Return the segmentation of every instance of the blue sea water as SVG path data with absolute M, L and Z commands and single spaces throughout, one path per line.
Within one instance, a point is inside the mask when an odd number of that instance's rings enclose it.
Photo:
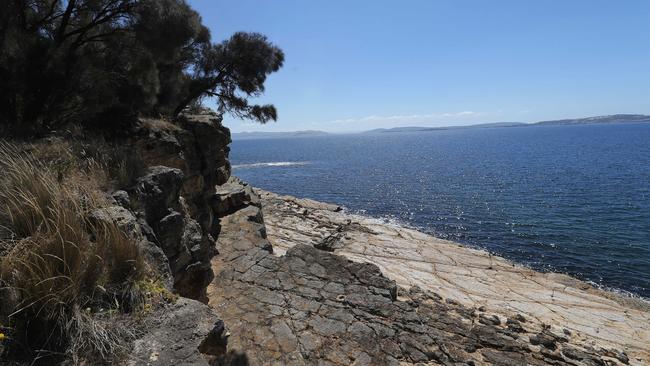
M 256 186 L 275 192 L 340 204 L 353 211 L 375 217 L 398 220 L 439 237 L 486 249 L 491 252 L 537 269 L 567 273 L 603 286 L 650 298 L 650 124 L 622 124 L 616 125 L 544 126 L 505 128 L 456 129 L 415 132 L 335 135 L 331 136 L 233 141 L 231 154 L 234 174 Z

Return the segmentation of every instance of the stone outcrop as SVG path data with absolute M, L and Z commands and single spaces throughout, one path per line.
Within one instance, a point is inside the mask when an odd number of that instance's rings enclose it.
M 145 224 L 141 224 L 131 211 L 125 206 L 128 202 L 115 200 L 119 205 L 98 209 L 91 213 L 90 218 L 94 222 L 115 223 L 129 236 L 139 243 L 139 247 L 145 258 L 145 262 L 150 266 L 150 270 L 153 271 L 166 287 L 173 288 L 173 276 L 170 269 L 169 261 L 162 248 L 150 241 L 145 233 L 148 226 Z M 122 191 L 118 191 L 118 196 L 127 195 Z
M 133 350 L 125 364 L 130 365 L 209 365 L 209 361 L 214 358 L 222 357 L 228 353 L 226 352 L 228 333 L 223 323 L 207 305 L 188 299 L 180 298 L 176 303 L 165 309 L 157 311 L 155 315 L 147 318 L 146 333 L 134 342 Z
M 221 118 L 217 113 L 207 112 L 200 115 L 183 115 L 174 123 L 157 120 L 142 120 L 129 142 L 137 159 L 147 168 L 144 174 L 133 186 L 113 194 L 116 203 L 134 212 L 147 239 L 161 248 L 168 260 L 174 289 L 182 296 L 206 302 L 205 289 L 214 276 L 209 261 L 217 253 L 214 249 L 214 238 L 220 233 L 217 216 L 210 204 L 217 185 L 226 183 L 230 175 L 230 164 L 228 160 L 230 137 L 229 130 L 221 125 Z
M 148 235 L 148 239 L 162 249 L 168 260 L 174 283 L 174 289 L 182 296 L 195 299 L 204 300 L 206 287 L 213 278 L 213 274 L 209 264 L 215 253 L 213 238 L 204 231 L 196 220 L 191 216 L 183 202 L 180 192 L 184 177 L 182 172 L 178 169 L 161 166 L 155 166 L 149 168 L 145 176 L 141 177 L 131 193 L 142 208 L 141 214 L 143 219 L 141 223 Z
M 215 193 L 215 186 L 227 182 L 230 176 L 230 165 L 227 159 L 230 136 L 228 129 L 222 126 L 218 115 L 210 113 L 196 116 L 183 116 L 174 124 L 158 120 L 143 120 L 129 142 L 133 149 L 134 159 L 143 165 L 141 173 L 133 185 L 110 194 L 115 205 L 92 212 L 91 219 L 97 221 L 115 222 L 139 243 L 147 263 L 155 278 L 164 287 L 155 291 L 167 292 L 171 290 L 181 296 L 156 305 L 144 319 L 143 332 L 134 343 L 126 364 L 133 365 L 231 365 L 247 364 L 245 355 L 227 351 L 228 328 L 212 308 L 198 301 L 207 302 L 206 289 L 214 277 L 210 260 L 217 254 L 214 241 L 220 230 L 217 214 L 210 203 Z
M 628 329 L 626 344 L 611 342 L 575 329 L 575 324 L 559 321 L 548 323 L 540 320 L 530 308 L 546 308 L 546 303 L 516 302 L 507 310 L 466 294 L 473 302 L 454 294 L 454 283 L 446 284 L 451 290 L 402 282 L 409 270 L 417 277 L 422 265 L 410 262 L 402 270 L 401 277 L 392 277 L 396 270 L 379 261 L 380 266 L 370 263 L 374 258 L 346 254 L 354 241 L 367 248 L 384 225 L 373 220 L 373 225 L 341 212 L 340 208 L 312 201 L 278 196 L 262 191 L 263 215 L 259 206 L 245 203 L 258 201 L 253 197 L 235 200 L 241 205 L 230 205 L 221 221 L 222 231 L 217 241 L 219 253 L 212 262 L 216 277 L 208 291 L 209 302 L 230 329 L 229 348 L 245 352 L 251 365 L 283 365 L 393 365 L 416 364 L 471 365 L 598 365 L 644 364 L 646 353 L 630 339 L 641 336 Z M 384 257 L 399 257 L 399 248 L 420 237 L 400 227 L 393 246 L 386 244 Z M 471 279 L 471 272 L 479 266 L 466 267 L 459 261 L 457 271 L 469 273 L 465 280 L 482 283 L 481 276 Z M 505 267 L 505 260 L 491 257 L 492 269 Z M 446 248 L 439 248 L 438 259 L 454 256 L 455 252 L 445 253 Z M 243 187 L 228 187 L 229 192 L 243 192 Z M 462 261 L 478 253 L 466 252 L 466 257 L 453 258 Z M 619 305 L 624 312 L 643 311 Z M 564 307 L 568 317 L 572 310 Z
M 254 193 L 252 187 L 246 183 L 241 181 L 239 178 L 233 176 L 224 184 L 216 187 L 215 192 L 210 199 L 210 205 L 214 213 L 220 217 L 225 216 L 245 206 L 250 205 L 261 207 L 261 203 L 258 195 Z
M 505 260 L 484 251 L 472 249 L 413 230 L 366 217 L 340 212 L 331 207 L 315 206 L 313 201 L 278 195 L 261 190 L 256 190 L 261 193 L 268 236 L 276 253 L 282 253 L 296 244 L 306 244 L 318 247 L 325 241 L 333 241 L 334 252 L 355 261 L 376 263 L 384 274 L 405 288 L 416 286 L 467 306 L 487 309 L 503 318 L 523 314 L 539 324 L 564 328 L 571 332 L 571 340 L 606 353 L 612 348 L 629 355 L 630 363 L 643 364 L 650 362 L 650 304 L 641 300 L 621 296 L 594 288 L 589 284 L 565 275 L 554 273 L 541 273 Z
M 224 184 L 230 176 L 231 168 L 228 158 L 229 149 L 228 145 L 231 141 L 229 130 L 221 125 L 221 116 L 213 112 L 207 112 L 199 115 L 181 115 L 174 124 L 158 120 L 142 120 L 139 127 L 131 139 L 130 145 L 134 147 L 134 151 L 146 166 L 163 166 L 179 169 L 183 174 L 180 193 L 187 205 L 189 215 L 197 220 L 206 233 L 215 236 L 218 232 L 218 222 L 209 204 L 215 185 Z
M 161 291 L 166 291 L 174 287 L 194 288 L 204 293 L 206 284 L 199 281 L 190 284 L 182 282 L 191 280 L 187 272 L 178 272 L 180 258 L 194 255 L 198 258 L 212 258 L 199 255 L 197 250 L 192 250 L 191 242 L 201 242 L 201 229 L 196 221 L 171 210 L 169 206 L 178 207 L 178 200 L 171 192 L 178 182 L 179 170 L 165 167 L 152 167 L 146 176 L 141 179 L 139 199 L 146 203 L 144 211 L 150 220 L 156 220 L 158 228 L 155 235 L 145 219 L 138 220 L 131 211 L 123 206 L 130 206 L 130 200 L 125 197 L 123 193 L 117 192 L 113 196 L 118 205 L 99 209 L 91 213 L 91 220 L 98 222 L 113 222 L 138 242 L 151 271 L 156 274 L 164 287 Z M 133 342 L 133 348 L 124 363 L 130 365 L 202 365 L 217 364 L 230 365 L 243 356 L 227 352 L 227 344 L 228 332 L 224 324 L 211 307 L 192 299 L 181 297 L 172 299 L 170 303 L 160 304 L 151 309 L 151 313 L 142 318 L 142 334 Z

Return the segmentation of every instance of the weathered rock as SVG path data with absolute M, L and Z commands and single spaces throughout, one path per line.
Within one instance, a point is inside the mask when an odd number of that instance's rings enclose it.
M 229 149 L 228 145 L 231 141 L 229 130 L 221 125 L 221 116 L 213 113 L 198 115 L 186 115 L 179 118 L 179 124 L 187 133 L 178 136 L 184 149 L 185 158 L 188 163 L 186 180 L 183 187 L 182 194 L 187 200 L 191 216 L 197 219 L 206 232 L 215 235 L 219 231 L 216 222 L 216 216 L 209 205 L 209 201 L 215 186 L 226 182 L 230 176 L 231 168 L 228 158 Z
M 188 213 L 191 217 L 198 221 L 205 233 L 216 236 L 219 228 L 214 214 L 209 204 L 210 198 L 213 194 L 215 185 L 222 184 L 226 182 L 230 176 L 231 168 L 228 159 L 230 136 L 229 130 L 221 124 L 221 116 L 213 112 L 206 111 L 198 115 L 181 115 L 175 123 L 148 119 L 142 120 L 130 143 L 140 158 L 146 166 L 165 166 L 182 170 L 183 178 L 180 193 L 185 199 Z
M 397 285 L 410 289 L 408 293 L 414 304 L 429 301 L 438 302 L 441 296 L 446 304 L 458 311 L 476 308 L 478 316 L 470 318 L 488 329 L 503 329 L 503 333 L 514 339 L 531 339 L 538 344 L 529 345 L 536 355 L 549 361 L 563 356 L 558 353 L 567 344 L 577 345 L 579 349 L 591 347 L 613 351 L 587 351 L 593 359 L 608 358 L 607 362 L 622 362 L 627 358 L 630 364 L 641 365 L 650 361 L 650 307 L 647 302 L 624 297 L 588 286 L 583 282 L 565 275 L 552 273 L 540 273 L 479 250 L 472 249 L 413 230 L 366 217 L 336 211 L 335 207 L 255 189 L 261 195 L 264 220 L 274 252 L 280 256 L 295 245 L 306 244 L 342 255 L 351 260 L 376 264 L 385 276 L 396 281 Z M 510 347 L 503 337 L 496 337 L 491 347 Z M 480 349 L 482 343 L 477 339 L 476 348 L 468 343 L 466 349 Z M 432 297 L 427 301 L 419 290 L 424 290 Z M 365 292 L 361 291 L 351 299 L 355 302 Z M 624 352 L 627 357 L 615 357 L 620 352 Z M 550 327 L 541 327 L 543 322 Z
M 206 186 L 213 187 L 220 184 L 224 184 L 230 176 L 231 168 L 227 159 L 229 151 L 228 145 L 231 141 L 229 130 L 221 125 L 221 116 L 216 113 L 207 113 L 196 115 L 182 115 L 179 119 L 179 124 L 183 129 L 191 134 L 191 143 L 187 140 L 190 136 L 186 135 L 181 136 L 182 143 L 185 148 L 186 160 L 189 165 L 189 170 L 199 172 Z
M 227 159 L 229 150 L 230 134 L 228 129 L 222 126 L 220 115 L 213 113 L 206 113 L 201 115 L 182 115 L 175 124 L 158 120 L 141 120 L 140 126 L 132 138 L 132 143 L 138 156 L 148 168 L 146 174 L 139 178 L 136 185 L 130 189 L 130 196 L 115 192 L 114 198 L 120 205 L 140 210 L 145 222 L 139 222 L 147 238 L 158 245 L 165 253 L 171 269 L 175 289 L 180 295 L 205 301 L 205 289 L 214 276 L 209 261 L 215 253 L 213 239 L 219 232 L 217 216 L 209 203 L 217 184 L 225 183 L 230 176 L 230 164 Z
M 183 215 L 175 211 L 171 211 L 171 212 L 158 221 L 152 223 L 155 234 L 159 245 L 170 259 L 176 257 L 182 253 L 189 253 L 186 247 L 181 244 L 181 238 L 183 234 Z
M 108 224 L 113 223 L 117 225 L 121 230 L 134 239 L 138 240 L 143 238 L 143 234 L 138 223 L 137 219 L 132 212 L 121 206 L 110 206 L 98 209 L 97 209 L 91 213 L 89 219 L 92 221 L 99 223 L 104 223 Z
M 111 196 L 117 204 L 125 208 L 129 209 L 131 208 L 130 199 L 130 198 L 127 192 L 122 190 L 120 190 L 113 192 Z
M 163 284 L 171 289 L 173 281 L 173 275 L 169 263 L 168 257 L 160 246 L 151 241 L 156 239 L 152 232 L 150 235 L 147 230 L 151 230 L 146 223 L 136 218 L 132 212 L 121 206 L 111 206 L 94 210 L 90 215 L 89 219 L 97 223 L 114 223 L 138 244 L 148 266 L 155 272 L 155 276 L 159 278 Z
M 138 200 L 143 206 L 147 221 L 152 227 L 157 222 L 169 214 L 170 210 L 179 210 L 179 194 L 183 178 L 183 174 L 181 170 L 163 166 L 154 166 L 149 168 L 146 175 L 138 179 L 134 194 Z
M 156 309 L 155 313 L 145 318 L 147 322 L 146 333 L 135 341 L 128 363 L 134 365 L 181 365 L 208 364 L 209 358 L 222 357 L 225 361 L 227 342 L 227 332 L 222 321 L 218 319 L 211 308 L 194 300 L 181 298 L 173 305 Z M 193 267 L 190 271 L 185 267 L 193 261 L 192 250 L 199 255 L 207 255 L 200 252 L 202 235 L 198 223 L 188 218 L 189 224 L 185 223 L 181 214 L 173 211 L 155 224 L 158 245 L 149 242 L 142 231 L 142 226 L 130 211 L 119 205 L 95 210 L 89 217 L 96 222 L 115 223 L 130 236 L 139 242 L 147 262 L 156 267 L 158 277 L 171 288 L 171 278 L 173 273 L 175 287 L 182 289 L 181 294 L 197 287 L 204 291 L 212 277 L 204 274 L 196 275 Z M 175 205 L 164 187 L 158 187 L 174 180 L 153 178 L 149 177 L 147 181 L 146 199 L 154 197 L 159 203 L 153 206 L 157 215 L 162 204 Z M 180 248 L 187 251 L 189 262 L 179 267 L 177 260 L 182 256 L 176 243 L 181 243 Z M 168 170 L 155 168 L 153 171 L 167 174 Z M 168 257 L 172 263 L 171 271 L 168 263 Z M 182 268 L 185 272 L 179 273 Z
M 280 364 L 287 365 L 321 364 L 338 365 L 360 364 L 373 365 L 421 364 L 470 365 L 494 364 L 499 365 L 552 365 L 561 364 L 588 365 L 603 360 L 604 356 L 572 339 L 560 339 L 542 324 L 528 321 L 525 328 L 521 325 L 516 333 L 509 328 L 515 323 L 502 322 L 496 314 L 478 313 L 456 301 L 449 301 L 427 290 L 415 287 L 408 291 L 398 287 L 394 281 L 385 277 L 374 264 L 354 262 L 310 245 L 297 244 L 289 248 L 283 257 L 273 256 L 269 242 L 261 232 L 257 206 L 248 206 L 221 218 L 222 231 L 216 243 L 220 254 L 213 259 L 213 268 L 217 274 L 208 291 L 210 302 L 231 329 L 229 349 L 244 351 L 252 365 Z M 547 333 L 553 339 L 555 350 L 533 345 L 531 339 Z
M 134 132 L 129 145 L 134 147 L 139 159 L 143 162 L 145 166 L 166 166 L 182 170 L 186 169 L 187 162 L 183 155 L 183 147 L 177 137 L 177 134 L 182 134 L 187 133 L 178 126 L 172 123 L 165 121 L 153 119 L 141 119 L 139 128 Z
M 173 276 L 174 289 L 182 296 L 205 301 L 205 289 L 214 276 L 209 263 L 215 253 L 213 240 L 185 210 L 181 200 L 180 191 L 183 178 L 183 174 L 179 169 L 157 166 L 149 168 L 146 176 L 139 179 L 133 194 L 144 209 L 143 214 L 148 225 L 152 230 L 153 240 L 163 251 L 168 259 Z
M 146 333 L 136 341 L 127 362 L 128 365 L 162 365 L 166 366 L 187 365 L 208 365 L 212 359 L 226 356 L 227 339 L 228 333 L 222 322 L 210 307 L 193 300 L 181 298 L 176 303 L 166 308 L 161 309 L 147 319 Z
M 251 187 L 247 183 L 243 182 L 236 177 L 231 177 L 225 184 L 217 186 L 215 192 L 210 199 L 210 203 L 213 210 L 216 215 L 221 216 L 231 213 L 245 206 L 250 205 L 261 207 L 260 199 L 253 191 Z

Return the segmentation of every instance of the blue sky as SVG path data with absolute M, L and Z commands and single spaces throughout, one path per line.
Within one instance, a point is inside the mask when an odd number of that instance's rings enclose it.
M 191 5 L 200 12 L 215 41 L 221 41 L 237 30 L 262 32 L 286 52 L 285 67 L 268 78 L 266 94 L 258 101 L 275 104 L 279 112 L 279 120 L 263 126 L 227 117 L 225 123 L 234 131 L 286 131 L 314 129 L 337 132 L 401 126 L 442 126 L 505 121 L 532 122 L 542 120 L 620 113 L 650 113 L 650 1 L 552 0 L 392 0 L 274 0 L 190 0 Z

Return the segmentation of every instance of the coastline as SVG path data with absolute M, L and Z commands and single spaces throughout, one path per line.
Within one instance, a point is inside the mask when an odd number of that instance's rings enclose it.
M 491 253 L 486 249 L 476 245 L 441 238 L 421 227 L 415 226 L 392 217 L 377 217 L 365 214 L 365 210 L 351 211 L 343 205 L 283 194 L 273 192 L 259 188 L 253 188 L 258 195 L 292 202 L 302 206 L 332 211 L 356 221 L 362 221 L 369 224 L 395 229 L 399 231 L 404 230 L 415 232 L 426 236 L 435 241 L 463 248 L 469 251 L 477 251 L 487 256 L 500 259 L 518 267 L 542 274 L 553 274 L 557 276 L 566 276 L 572 282 L 581 282 L 580 288 L 588 288 L 588 291 L 597 293 L 604 297 L 608 297 L 617 302 L 631 307 L 650 310 L 650 299 L 629 291 L 613 287 L 609 287 L 565 273 L 551 269 L 547 270 L 537 268 Z
M 650 303 L 644 300 L 597 288 L 586 282 L 564 274 L 537 271 L 491 254 L 483 250 L 465 247 L 461 244 L 441 239 L 395 223 L 384 223 L 379 219 L 345 212 L 339 206 L 312 200 L 280 195 L 256 188 L 255 192 L 260 195 L 268 237 L 276 255 L 282 255 L 293 246 L 306 243 L 345 257 L 356 262 L 365 262 L 377 265 L 385 276 L 396 281 L 398 285 L 406 289 L 416 286 L 465 305 L 479 308 L 484 307 L 497 314 L 507 317 L 517 314 L 524 314 L 552 327 L 561 327 L 575 333 L 577 342 L 592 345 L 615 346 L 623 349 L 643 364 L 650 361 Z

